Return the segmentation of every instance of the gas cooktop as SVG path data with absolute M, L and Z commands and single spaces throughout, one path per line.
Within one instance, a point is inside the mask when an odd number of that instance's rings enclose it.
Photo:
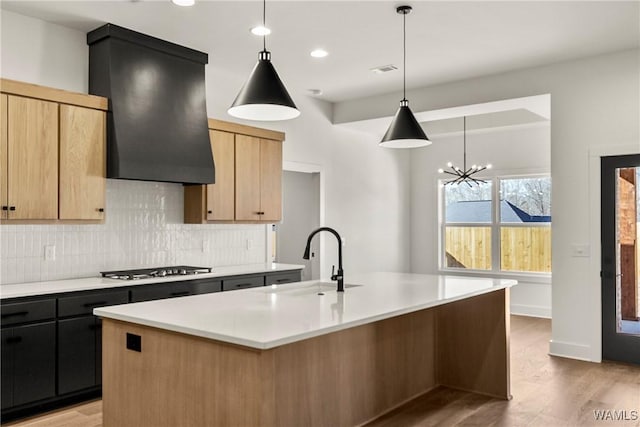
M 141 269 L 125 270 L 117 271 L 101 272 L 102 277 L 114 279 L 127 280 L 135 280 L 180 275 L 194 275 L 204 273 L 210 273 L 213 269 L 210 267 L 178 266 L 170 266 L 168 267 L 164 267 Z

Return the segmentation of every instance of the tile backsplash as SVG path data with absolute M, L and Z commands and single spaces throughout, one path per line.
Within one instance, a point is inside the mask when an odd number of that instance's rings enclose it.
M 212 267 L 249 264 L 265 262 L 266 231 L 264 225 L 247 224 L 243 225 L 197 225 L 183 224 L 183 187 L 179 184 L 118 180 L 107 180 L 106 217 L 104 224 L 79 225 L 0 225 L 0 284 L 18 283 L 95 276 L 101 271 L 121 269 L 175 265 L 181 264 Z M 55 260 L 45 260 L 45 247 L 55 246 Z

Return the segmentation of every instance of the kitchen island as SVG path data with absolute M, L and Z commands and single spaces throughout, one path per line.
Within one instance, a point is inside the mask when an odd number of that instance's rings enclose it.
M 210 294 L 96 309 L 94 313 L 103 318 L 103 426 L 344 426 L 361 425 L 441 384 L 509 400 L 509 289 L 516 281 L 448 276 L 393 273 L 374 273 L 347 277 L 344 294 L 336 292 L 334 283 L 304 282 L 217 294 Z

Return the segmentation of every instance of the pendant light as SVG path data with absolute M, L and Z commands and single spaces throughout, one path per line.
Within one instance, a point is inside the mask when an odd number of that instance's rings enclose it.
M 455 176 L 455 179 L 445 182 L 445 185 L 465 183 L 470 187 L 474 184 L 479 185 L 486 182 L 485 180 L 474 178 L 473 175 L 484 170 L 493 168 L 491 164 L 484 165 L 473 165 L 467 169 L 466 162 L 466 115 L 463 119 L 463 167 L 461 168 L 455 166 L 449 161 L 447 165 L 452 171 L 445 170 L 441 168 L 437 171 L 442 174 L 443 173 Z
M 423 147 L 431 144 L 431 142 L 418 122 L 409 107 L 406 97 L 406 15 L 412 11 L 411 6 L 399 6 L 396 10 L 397 13 L 403 15 L 403 98 L 400 102 L 400 106 L 395 115 L 388 129 L 379 145 L 384 147 L 395 148 L 412 148 Z
M 271 62 L 271 54 L 266 48 L 266 35 L 263 35 L 263 49 L 259 54 L 259 59 L 245 84 L 228 110 L 228 114 L 241 119 L 261 121 L 276 121 L 292 119 L 298 117 L 300 113 L 281 80 Z M 263 27 L 266 27 L 266 0 L 263 0 Z

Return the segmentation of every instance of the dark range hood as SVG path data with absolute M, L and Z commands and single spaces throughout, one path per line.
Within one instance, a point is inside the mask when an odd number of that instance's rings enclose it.
M 109 108 L 107 122 L 107 177 L 112 178 L 192 184 L 206 184 L 215 182 L 215 170 L 209 138 L 206 109 L 205 66 L 209 60 L 207 54 L 136 32 L 111 24 L 107 24 L 88 33 L 87 42 L 89 46 L 89 93 L 109 98 Z

